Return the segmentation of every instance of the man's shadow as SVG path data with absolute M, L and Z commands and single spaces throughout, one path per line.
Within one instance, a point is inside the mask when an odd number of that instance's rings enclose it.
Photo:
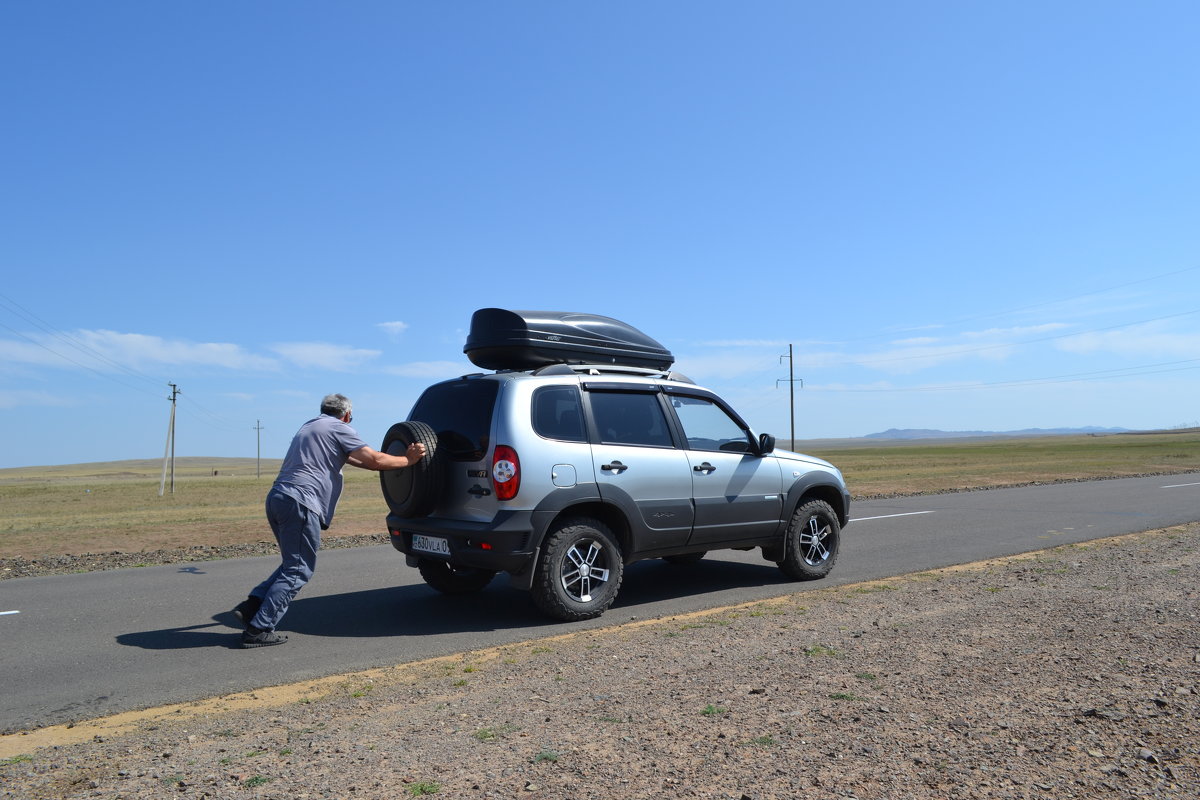
M 290 606 L 282 630 L 302 635 L 336 638 L 419 637 L 519 629 L 573 628 L 572 624 L 556 622 L 542 615 L 534 606 L 527 592 L 512 588 L 502 574 L 480 592 L 456 596 L 444 595 L 422 584 L 304 598 L 302 593 Z M 747 564 L 706 560 L 691 565 L 673 565 L 660 560 L 648 560 L 627 566 L 618 598 L 607 614 L 617 611 L 629 612 L 661 601 L 732 589 L 790 583 L 772 564 Z M 214 615 L 211 622 L 191 626 L 123 634 L 115 637 L 119 644 L 150 650 L 177 650 L 206 647 L 239 648 L 242 625 L 229 610 Z

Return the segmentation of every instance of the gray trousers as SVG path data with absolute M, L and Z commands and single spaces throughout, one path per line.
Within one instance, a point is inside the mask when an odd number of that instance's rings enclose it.
M 268 578 L 251 591 L 251 595 L 262 599 L 262 605 L 249 624 L 262 630 L 274 630 L 285 614 L 293 598 L 311 577 L 315 569 L 317 552 L 320 546 L 321 529 L 319 515 L 301 504 L 293 498 L 273 489 L 266 498 L 266 514 L 277 541 L 281 555 L 281 564 Z

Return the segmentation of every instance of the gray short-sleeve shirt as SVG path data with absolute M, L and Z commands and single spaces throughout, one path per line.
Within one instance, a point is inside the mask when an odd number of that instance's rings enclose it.
M 343 486 L 342 471 L 350 453 L 367 445 L 353 428 L 336 417 L 323 415 L 305 423 L 294 436 L 273 488 L 291 497 L 320 516 L 322 527 L 329 527 Z

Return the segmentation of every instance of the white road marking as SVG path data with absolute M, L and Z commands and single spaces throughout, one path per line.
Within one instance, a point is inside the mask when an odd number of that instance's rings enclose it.
M 909 512 L 904 513 L 880 516 L 863 518 L 855 518 L 851 519 L 851 522 L 857 522 L 882 519 L 936 513 L 935 511 L 931 510 L 927 511 Z
M 1196 486 L 1200 486 L 1200 483 L 1188 483 L 1184 484 L 1169 485 L 1160 487 L 1165 489 L 1172 488 L 1178 488 Z
M 9 615 L 15 615 L 21 612 L 18 610 L 13 610 L 9 611 L 4 611 L 0 612 L 0 616 Z

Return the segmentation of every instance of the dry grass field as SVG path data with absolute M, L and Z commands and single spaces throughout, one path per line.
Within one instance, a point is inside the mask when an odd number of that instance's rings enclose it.
M 280 462 L 263 459 L 259 478 L 255 459 L 177 458 L 174 491 L 159 495 L 162 461 L 146 460 L 0 470 L 0 557 L 25 558 L 119 551 L 127 553 L 201 546 L 216 547 L 272 540 L 261 506 Z M 841 468 L 855 497 L 936 492 L 1098 478 L 1200 471 L 1200 429 L 1173 432 L 1102 436 L 1072 436 L 964 441 L 884 442 L 865 440 L 797 442 L 798 449 L 829 460 Z M 347 467 L 345 491 L 329 537 L 381 533 L 386 512 L 376 474 Z

